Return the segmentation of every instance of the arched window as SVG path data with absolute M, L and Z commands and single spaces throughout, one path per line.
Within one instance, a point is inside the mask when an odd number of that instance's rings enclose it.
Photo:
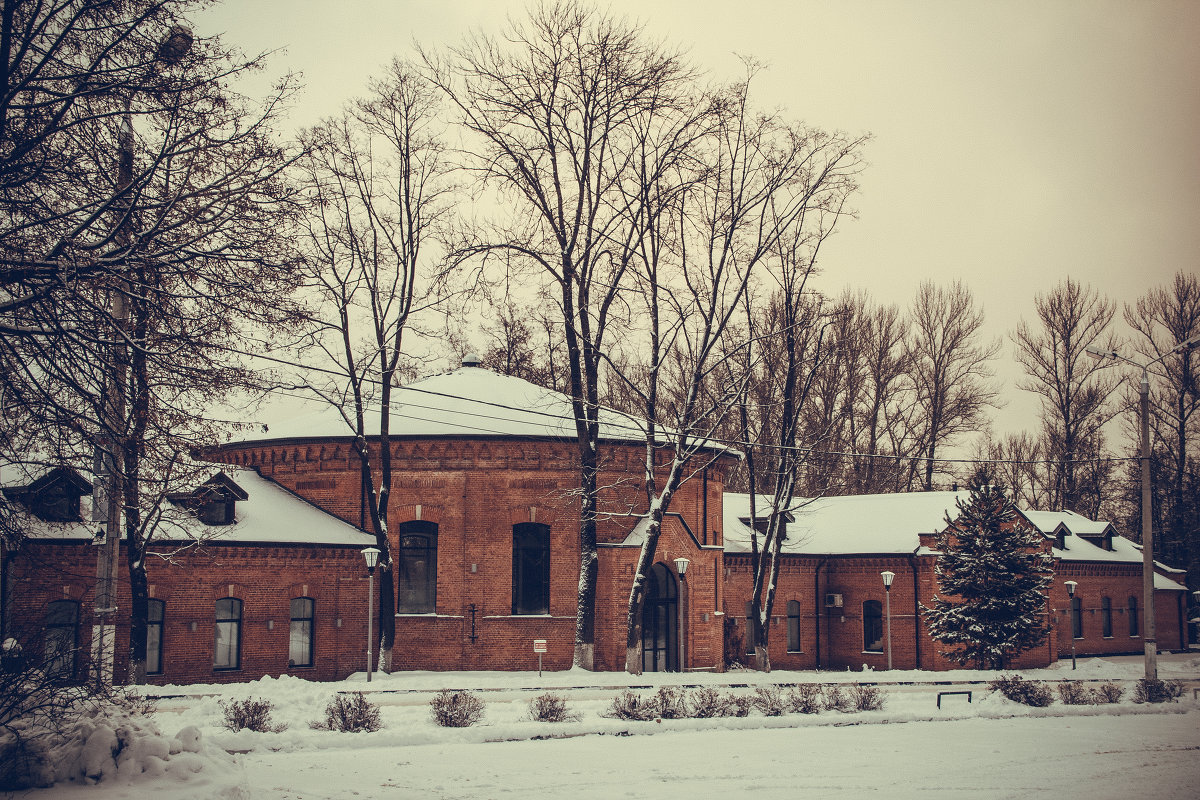
M 882 604 L 876 600 L 866 600 L 862 607 L 864 652 L 883 652 L 883 633 Z
M 403 523 L 399 529 L 400 544 L 397 568 L 399 585 L 397 608 L 398 613 L 435 613 L 436 607 L 437 557 L 438 526 L 434 522 L 416 520 Z
M 513 526 L 512 575 L 512 614 L 517 615 L 543 615 L 549 613 L 550 549 L 550 526 L 538 523 L 521 523 Z
M 1104 596 L 1101 600 L 1102 637 L 1107 638 L 1112 638 L 1113 633 L 1112 626 L 1112 605 L 1111 598 Z
M 313 659 L 314 599 L 305 597 L 291 599 L 290 607 L 289 667 L 313 667 Z
M 1072 636 L 1075 639 L 1083 639 L 1081 598 L 1077 596 L 1070 599 L 1070 605 Z
M 1138 600 L 1136 596 L 1130 596 L 1128 599 L 1128 611 L 1129 637 L 1136 637 L 1140 635 L 1138 612 Z
M 231 670 L 240 668 L 240 648 L 242 608 L 242 601 L 234 598 L 224 598 L 216 602 L 215 612 L 214 670 Z
M 787 607 L 787 613 L 788 625 L 787 629 L 788 643 L 787 650 L 790 652 L 801 652 L 800 635 L 800 605 L 798 601 L 794 600 L 788 602 Z
M 48 604 L 45 616 L 44 645 L 44 661 L 46 674 L 54 679 L 67 680 L 75 677 L 75 656 L 78 646 L 79 603 L 61 599 Z
M 148 599 L 147 628 L 146 669 L 147 674 L 152 675 L 162 674 L 163 670 L 162 653 L 162 638 L 165 610 L 165 605 L 163 601 L 154 599 Z

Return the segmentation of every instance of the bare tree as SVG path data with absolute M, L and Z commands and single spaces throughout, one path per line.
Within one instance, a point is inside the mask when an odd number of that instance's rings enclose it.
M 0 224 L 0 373 L 7 402 L 21 406 L 50 442 L 66 436 L 72 447 L 94 446 L 103 457 L 98 499 L 112 560 L 99 559 L 101 574 L 111 576 L 117 541 L 123 534 L 132 595 L 131 672 L 135 682 L 144 677 L 147 602 L 146 547 L 158 521 L 157 509 L 172 480 L 183 480 L 180 454 L 202 442 L 210 400 L 248 380 L 231 351 L 252 334 L 240 321 L 281 322 L 290 250 L 278 232 L 288 193 L 281 177 L 288 156 L 272 138 L 276 109 L 290 91 L 289 78 L 260 106 L 231 92 L 238 75 L 261 66 L 261 60 L 236 57 L 214 40 L 195 40 L 184 23 L 193 2 L 104 3 L 69 0 L 52 4 L 4 3 L 0 44 L 4 59 L 2 220 Z M 111 607 L 110 597 L 101 596 L 97 607 Z
M 862 389 L 853 413 L 855 422 L 851 441 L 855 452 L 864 455 L 853 462 L 855 494 L 900 491 L 903 471 L 900 465 L 913 453 L 905 446 L 912 443 L 898 427 L 903 418 L 905 376 L 909 368 L 909 354 L 904 345 L 907 335 L 907 323 L 895 305 L 871 306 L 863 296 L 856 314 L 861 323 L 860 356 L 864 376 Z
M 1198 356 L 1193 347 L 1162 359 L 1162 372 L 1152 384 L 1151 421 L 1159 494 L 1154 505 L 1159 518 L 1154 527 L 1162 532 L 1162 557 L 1174 563 L 1188 563 L 1190 586 L 1200 586 L 1200 504 L 1197 500 L 1200 481 L 1200 392 Z M 1158 359 L 1177 345 L 1200 334 L 1200 280 L 1195 275 L 1180 271 L 1168 286 L 1153 289 L 1124 310 L 1124 318 L 1136 335 L 1134 344 L 1144 361 Z
M 470 137 L 467 168 L 502 197 L 508 216 L 489 227 L 478 227 L 457 247 L 458 258 L 499 262 L 505 270 L 530 269 L 548 280 L 562 316 L 569 386 L 576 429 L 581 488 L 580 567 L 574 664 L 590 669 L 594 659 L 594 618 L 597 571 L 596 530 L 599 459 L 598 450 L 601 365 L 611 318 L 623 310 L 619 298 L 627 263 L 617 254 L 614 243 L 626 241 L 625 216 L 613 195 L 635 152 L 633 119 L 645 109 L 660 104 L 690 80 L 690 70 L 678 56 L 646 41 L 639 29 L 571 0 L 534 7 L 527 21 L 511 23 L 499 39 L 477 34 L 442 59 L 426 53 L 429 77 L 450 96 Z
M 1093 289 L 1069 278 L 1049 293 L 1035 297 L 1036 328 L 1022 320 L 1013 336 L 1017 357 L 1028 377 L 1017 385 L 1042 397 L 1041 419 L 1044 455 L 1053 462 L 1049 467 L 1049 503 L 1056 508 L 1074 510 L 1087 515 L 1096 513 L 1098 508 L 1084 506 L 1079 479 L 1081 451 L 1094 449 L 1094 442 L 1105 419 L 1106 402 L 1117 382 L 1103 363 L 1087 355 L 1086 348 L 1092 346 L 1112 350 L 1116 343 L 1109 329 L 1116 307 Z
M 305 387 L 338 410 L 352 436 L 361 471 L 362 492 L 379 555 L 379 670 L 389 671 L 395 632 L 395 578 L 389 538 L 390 489 L 392 480 L 391 401 L 414 316 L 443 298 L 445 272 L 422 251 L 447 212 L 448 178 L 436 90 L 398 60 L 382 79 L 371 83 L 371 96 L 305 134 L 309 151 L 302 161 L 299 179 L 308 202 L 304 225 L 305 275 L 317 298 L 307 315 L 307 340 L 333 367 L 331 372 L 302 378 Z
M 1051 490 L 1047 483 L 1048 476 L 1044 467 L 1046 462 L 1042 439 L 1025 432 L 1009 434 L 996 441 L 988 436 L 973 453 L 977 459 L 990 462 L 997 482 L 1015 502 L 1027 509 L 1045 509 L 1053 506 L 1050 500 Z M 978 469 L 977 465 L 968 464 L 959 476 L 960 483 L 965 487 Z
M 944 289 L 926 281 L 919 288 L 911 310 L 911 323 L 908 353 L 917 414 L 921 460 L 912 462 L 915 469 L 920 462 L 923 473 L 920 484 L 926 492 L 933 488 L 937 454 L 946 445 L 963 433 L 979 430 L 984 426 L 986 409 L 997 405 L 998 389 L 990 381 L 992 373 L 986 362 L 999 352 L 1000 342 L 980 342 L 984 314 L 976 308 L 970 291 L 959 280 Z

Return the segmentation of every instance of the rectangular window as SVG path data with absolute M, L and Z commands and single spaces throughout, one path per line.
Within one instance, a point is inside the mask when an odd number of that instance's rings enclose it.
M 47 676 L 57 680 L 72 680 L 75 676 L 75 664 L 78 638 L 79 604 L 73 601 L 62 600 L 49 603 L 47 607 L 44 632 L 44 669 Z
M 787 608 L 788 630 L 788 646 L 787 648 L 789 652 L 801 652 L 800 637 L 800 605 L 798 601 L 788 601 Z
M 313 645 L 314 601 L 310 598 L 295 598 L 290 603 L 289 667 L 313 667 Z
M 869 600 L 863 603 L 863 618 L 864 652 L 883 652 L 883 630 L 882 605 L 879 601 Z
M 1101 604 L 1102 636 L 1105 638 L 1112 638 L 1113 634 L 1112 627 L 1112 607 L 1111 598 L 1107 597 L 1102 597 Z
M 1137 637 L 1140 635 L 1138 614 L 1138 599 L 1134 596 L 1128 597 L 1128 615 L 1129 637 Z
M 436 609 L 437 557 L 438 524 L 428 521 L 414 520 L 403 523 L 399 530 L 400 545 L 397 568 L 398 584 L 397 609 L 398 613 L 434 613 Z
M 240 635 L 242 612 L 242 602 L 234 598 L 224 598 L 216 602 L 214 642 L 214 670 L 231 670 L 240 668 Z
M 1072 636 L 1075 639 L 1082 639 L 1083 637 L 1081 598 L 1075 597 L 1071 598 L 1070 605 Z
M 547 525 L 536 523 L 521 523 L 513 527 L 512 572 L 512 614 L 517 615 L 544 615 L 549 613 L 550 548 L 550 529 Z
M 163 673 L 162 652 L 162 637 L 165 607 L 163 601 L 151 599 L 148 602 L 146 663 L 146 671 L 148 675 L 157 675 Z

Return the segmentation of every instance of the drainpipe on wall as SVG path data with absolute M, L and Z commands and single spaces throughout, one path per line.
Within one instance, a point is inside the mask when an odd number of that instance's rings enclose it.
M 815 619 L 816 621 L 815 650 L 816 662 L 815 666 L 817 670 L 821 670 L 821 616 L 824 612 L 823 595 L 820 590 L 820 571 L 825 566 L 828 561 L 828 557 L 823 557 L 818 564 L 814 574 L 814 604 L 816 607 Z
M 914 605 L 914 637 L 915 659 L 914 669 L 921 669 L 921 658 L 920 637 L 922 622 L 921 624 L 919 597 L 918 590 L 918 581 L 916 557 L 916 549 L 908 557 L 913 583 Z

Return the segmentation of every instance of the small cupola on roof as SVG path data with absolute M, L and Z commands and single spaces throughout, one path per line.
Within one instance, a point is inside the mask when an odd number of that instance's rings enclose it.
M 467 352 L 462 359 L 462 367 L 469 367 L 478 368 L 481 366 L 482 360 L 479 355 L 473 352 Z

